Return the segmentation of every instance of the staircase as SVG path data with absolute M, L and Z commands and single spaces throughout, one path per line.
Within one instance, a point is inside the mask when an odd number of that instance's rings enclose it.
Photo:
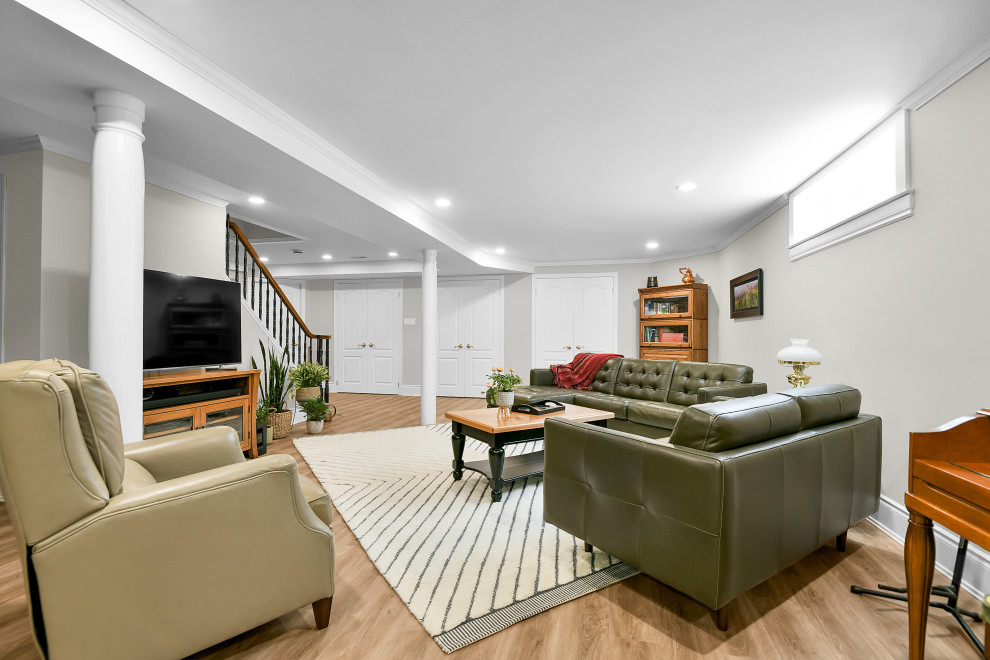
M 330 368 L 330 335 L 318 335 L 311 332 L 241 230 L 228 216 L 226 250 L 226 270 L 228 278 L 241 284 L 242 298 L 260 323 L 268 332 L 280 348 L 287 349 L 290 363 L 314 362 Z M 323 396 L 326 401 L 328 396 L 328 383 L 323 383 Z

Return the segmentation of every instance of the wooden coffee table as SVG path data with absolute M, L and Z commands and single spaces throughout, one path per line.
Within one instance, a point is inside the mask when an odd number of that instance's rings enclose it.
M 548 419 L 567 419 L 605 426 L 605 421 L 614 417 L 613 413 L 565 403 L 565 411 L 544 415 L 531 415 L 513 412 L 499 417 L 498 408 L 479 409 L 445 413 L 452 422 L 453 480 L 460 480 L 465 469 L 480 473 L 488 478 L 493 502 L 501 502 L 503 485 L 509 481 L 542 474 L 544 467 L 544 451 L 539 451 L 505 458 L 504 446 L 540 439 L 544 434 L 544 422 Z M 488 461 L 463 462 L 463 455 L 466 436 L 482 441 L 490 447 Z

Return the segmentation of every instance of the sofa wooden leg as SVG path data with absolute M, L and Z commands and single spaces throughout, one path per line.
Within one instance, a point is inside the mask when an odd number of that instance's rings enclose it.
M 837 536 L 835 540 L 836 544 L 836 550 L 839 552 L 845 552 L 848 530 L 846 530 Z
M 722 631 L 727 631 L 728 627 L 728 603 L 722 607 L 714 611 L 716 627 Z
M 318 629 L 324 629 L 328 627 L 332 604 L 332 596 L 312 603 L 312 606 L 316 623 Z
M 584 542 L 584 550 L 589 553 L 593 552 L 593 546 L 589 543 L 588 542 Z

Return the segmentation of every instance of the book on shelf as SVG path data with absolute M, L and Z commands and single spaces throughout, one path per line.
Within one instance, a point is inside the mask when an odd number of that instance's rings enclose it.
M 671 332 L 665 332 L 661 334 L 660 340 L 661 342 L 676 343 L 683 343 L 685 333 Z

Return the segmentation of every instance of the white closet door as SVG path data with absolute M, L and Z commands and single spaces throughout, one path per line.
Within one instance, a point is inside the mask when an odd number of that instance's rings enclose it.
M 334 311 L 336 380 L 339 392 L 352 392 L 390 394 L 398 393 L 401 370 L 401 281 L 368 282 L 364 281 L 340 281 L 335 283 Z
M 437 298 L 438 316 L 438 337 L 437 396 L 462 397 L 465 388 L 464 379 L 464 336 L 466 332 L 462 326 L 460 303 L 460 290 L 455 283 L 440 282 L 438 286 Z
M 335 344 L 337 349 L 336 370 L 336 378 L 339 392 L 364 392 L 365 384 L 368 378 L 364 359 L 368 341 L 367 320 L 367 285 L 363 283 L 337 282 L 335 286 Z
M 367 290 L 368 308 L 368 345 L 366 354 L 368 375 L 365 392 L 381 394 L 397 394 L 399 383 L 399 365 L 397 361 L 401 348 L 401 282 L 385 282 L 378 284 L 370 284 Z
M 501 358 L 503 333 L 502 316 L 502 283 L 500 279 L 480 280 L 441 280 L 438 284 L 438 395 L 460 397 L 482 397 L 486 388 L 488 374 Z
M 573 278 L 569 277 L 559 278 L 536 278 L 533 313 L 534 331 L 534 367 L 546 367 L 550 365 L 570 362 L 575 353 L 573 327 Z
M 465 393 L 461 396 L 476 397 L 484 396 L 489 375 L 495 366 L 507 366 L 500 364 L 502 357 L 501 352 L 502 332 L 501 280 L 480 280 L 473 283 L 462 292 L 462 299 L 471 328 L 469 342 L 465 344 L 466 357 L 465 364 Z
M 614 281 L 611 276 L 604 277 L 575 277 L 573 281 L 573 335 L 575 352 L 613 353 L 616 351 Z

